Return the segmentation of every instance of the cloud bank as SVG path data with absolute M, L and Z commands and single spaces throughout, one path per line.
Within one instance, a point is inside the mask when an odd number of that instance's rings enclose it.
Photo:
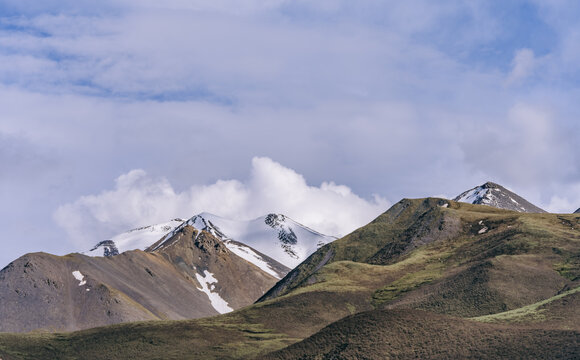
M 241 202 L 252 189 L 247 163 L 258 153 L 299 171 L 311 184 L 321 184 L 328 179 L 347 185 L 364 200 L 376 193 L 393 200 L 437 194 L 454 195 L 489 180 L 503 184 L 547 210 L 566 212 L 580 207 L 580 131 L 578 99 L 580 95 L 580 4 L 572 0 L 550 1 L 450 0 L 442 3 L 425 0 L 396 1 L 294 0 L 201 1 L 169 0 L 38 1 L 0 0 L 0 157 L 1 171 L 0 239 L 7 239 L 0 255 L 0 266 L 28 251 L 70 252 L 67 233 L 52 220 L 53 212 L 63 204 L 75 205 L 81 195 L 115 193 L 122 182 L 133 182 L 177 216 L 191 216 L 195 208 L 186 208 L 192 188 L 234 189 L 233 195 L 222 201 Z M 65 220 L 91 226 L 99 238 L 140 224 L 117 213 L 102 230 L 95 216 L 106 218 L 104 204 L 78 205 L 79 214 Z M 130 200 L 131 191 L 127 190 L 126 207 L 138 208 L 142 217 L 149 213 Z M 249 179 L 236 182 L 219 183 L 217 179 Z M 248 206 L 239 205 L 239 213 L 252 213 Z M 115 185 L 110 182 L 121 174 L 127 175 Z
M 372 200 L 364 199 L 353 193 L 349 187 L 325 181 L 319 186 L 309 186 L 302 175 L 266 157 L 253 157 L 251 175 L 247 181 L 231 180 L 219 180 L 210 185 L 194 185 L 183 191 L 176 191 L 166 178 L 153 178 L 138 168 L 116 178 L 114 189 L 105 191 L 97 195 L 84 196 L 71 203 L 59 207 L 53 217 L 80 249 L 86 248 L 99 241 L 136 227 L 163 222 L 175 217 L 188 218 L 200 212 L 208 212 L 231 219 L 250 220 L 271 212 L 282 213 L 309 227 L 326 234 L 335 235 L 344 235 L 369 222 L 389 207 L 389 201 L 376 195 Z

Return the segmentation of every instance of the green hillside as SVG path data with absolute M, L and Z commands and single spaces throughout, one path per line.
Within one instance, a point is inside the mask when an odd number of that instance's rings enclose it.
M 229 314 L 203 319 L 183 321 L 130 323 L 65 334 L 0 335 L 0 359 L 60 358 L 65 359 L 88 358 L 194 359 L 209 358 L 221 359 L 252 358 L 295 345 L 275 355 L 280 358 L 302 354 L 307 358 L 332 358 L 333 350 L 345 359 L 363 355 L 373 359 L 376 354 L 399 354 L 393 358 L 408 358 L 412 355 L 444 358 L 446 353 L 461 357 L 476 357 L 479 350 L 485 357 L 543 357 L 544 350 L 533 344 L 542 343 L 561 350 L 563 354 L 580 354 L 578 343 L 580 316 L 576 289 L 580 286 L 580 215 L 537 214 L 521 213 L 439 199 L 404 199 L 366 226 L 320 249 L 285 277 L 257 303 Z M 365 348 L 362 337 L 347 337 L 346 343 L 359 344 L 360 353 L 335 350 L 344 335 L 344 328 L 367 330 L 369 339 L 376 335 L 381 341 L 381 348 Z M 373 335 L 375 326 L 366 324 L 374 315 L 383 317 L 387 322 L 394 315 L 403 326 Z M 419 339 L 430 333 L 448 342 L 448 346 L 437 345 L 435 340 Z M 453 348 L 466 346 L 473 352 L 449 352 Z M 418 328 L 414 322 L 425 322 L 425 326 Z
M 580 333 L 576 331 L 555 329 L 521 328 L 480 323 L 453 317 L 415 310 L 375 310 L 357 314 L 335 322 L 309 338 L 280 351 L 269 354 L 262 359 L 290 360 L 295 359 L 311 360 L 334 359 L 518 359 L 524 358 L 543 359 L 577 359 L 580 348 Z

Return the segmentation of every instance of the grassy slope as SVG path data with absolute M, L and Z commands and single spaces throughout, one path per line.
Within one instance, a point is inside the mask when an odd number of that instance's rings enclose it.
M 504 312 L 472 318 L 477 321 L 488 323 L 500 323 L 514 325 L 537 326 L 541 326 L 545 328 L 558 328 L 571 329 L 580 331 L 580 287 L 577 287 L 547 299 L 516 309 Z
M 414 310 L 374 310 L 350 316 L 332 324 L 305 340 L 280 351 L 269 354 L 263 359 L 313 359 L 445 359 L 454 358 L 469 359 L 494 358 L 511 359 L 527 358 L 542 359 L 576 359 L 580 354 L 580 332 L 567 330 L 551 330 L 524 328 L 514 328 L 502 325 L 480 323 L 463 319 Z
M 555 296 L 561 290 L 577 287 L 580 274 L 580 215 L 524 214 L 436 199 L 402 201 L 368 225 L 322 248 L 292 272 L 259 303 L 227 315 L 190 321 L 133 323 L 66 334 L 0 335 L 0 352 L 2 359 L 39 358 L 84 358 L 139 357 L 145 359 L 168 358 L 249 358 L 282 348 L 310 336 L 329 324 L 351 314 L 374 309 L 421 309 L 436 313 L 467 317 L 487 315 L 517 309 Z M 551 330 L 565 328 L 566 324 L 547 314 Z M 573 313 L 570 322 L 580 321 L 577 313 Z M 568 306 L 559 302 L 562 314 Z
M 350 293 L 341 294 L 322 292 L 314 292 L 286 296 L 280 299 L 257 304 L 229 314 L 209 318 L 183 321 L 157 321 L 122 324 L 70 333 L 56 334 L 0 334 L 0 359 L 74 359 L 81 358 L 100 359 L 123 358 L 158 359 L 202 359 L 206 358 L 223 359 L 248 358 L 282 348 L 318 331 L 324 326 L 357 311 L 371 308 L 368 302 L 361 301 L 361 297 L 350 297 Z

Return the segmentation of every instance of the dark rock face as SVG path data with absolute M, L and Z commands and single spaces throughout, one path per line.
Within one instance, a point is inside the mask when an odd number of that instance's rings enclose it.
M 103 248 L 103 254 L 105 257 L 114 256 L 119 254 L 119 252 L 113 240 L 104 240 L 95 245 L 90 251 L 93 251 L 101 247 Z
M 534 213 L 545 213 L 546 211 L 532 204 L 523 198 L 500 185 L 492 182 L 489 182 L 464 192 L 453 199 L 455 201 L 492 206 L 497 208 L 521 212 Z
M 278 231 L 278 237 L 280 244 L 284 251 L 293 257 L 298 259 L 298 256 L 293 249 L 291 245 L 296 245 L 298 240 L 296 235 L 290 226 L 285 225 L 286 216 L 279 214 L 268 214 L 265 219 L 265 223 L 269 226 Z
M 580 213 L 580 208 L 578 209 L 573 213 Z

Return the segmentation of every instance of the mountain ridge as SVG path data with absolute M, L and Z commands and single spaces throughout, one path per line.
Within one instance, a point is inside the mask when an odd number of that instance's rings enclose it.
M 368 224 L 337 240 L 322 245 L 260 297 L 255 303 L 221 315 L 177 322 L 126 323 L 73 333 L 36 336 L 0 335 L 0 358 L 48 358 L 55 354 L 63 358 L 107 358 L 114 357 L 243 359 L 250 358 L 383 358 L 394 355 L 399 358 L 469 356 L 537 358 L 558 354 L 563 358 L 576 358 L 580 353 L 580 215 L 528 212 L 438 198 L 401 200 Z M 213 289 L 220 296 L 207 304 L 216 310 L 224 305 L 235 307 L 224 289 L 233 288 L 218 274 L 226 274 L 213 261 L 236 254 L 228 247 L 227 226 L 219 226 L 206 216 L 202 219 L 195 219 L 150 246 L 147 252 L 136 251 L 182 271 L 183 277 L 194 284 L 197 291 L 211 299 Z M 95 280 L 84 269 L 68 268 L 75 290 L 81 290 Z M 486 200 L 487 189 L 480 185 L 458 198 Z M 506 190 L 502 199 L 513 204 L 526 204 Z M 286 220 L 273 215 L 268 221 L 275 226 Z M 259 270 L 260 266 L 244 261 L 245 267 Z M 104 258 L 112 261 L 119 256 L 137 256 L 130 253 Z M 205 230 L 197 230 L 195 221 L 202 221 Z M 236 274 L 244 273 L 231 265 L 226 266 Z M 488 205 L 503 205 L 489 197 Z M 431 333 L 448 341 L 433 340 Z M 275 242 L 283 252 L 282 238 Z M 284 236 L 297 232 L 284 229 Z M 493 192 L 499 185 L 490 183 Z M 154 274 L 160 270 L 148 268 Z M 262 271 L 263 277 L 272 276 Z
M 580 215 L 567 214 L 524 213 L 436 198 L 403 199 L 370 223 L 342 238 L 321 247 L 276 284 L 277 293 L 271 293 L 256 303 L 227 314 L 202 319 L 173 322 L 127 323 L 104 328 L 58 335 L 24 336 L 0 335 L 0 354 L 21 358 L 50 358 L 54 353 L 65 359 L 82 357 L 95 359 L 115 357 L 152 359 L 159 358 L 190 358 L 243 359 L 260 357 L 305 358 L 378 358 L 397 344 L 399 358 L 416 358 L 415 346 L 420 346 L 423 355 L 438 354 L 439 358 L 446 356 L 444 341 L 432 341 L 424 335 L 433 332 L 460 346 L 455 351 L 521 358 L 536 358 L 551 353 L 574 359 L 580 352 L 580 319 L 578 289 L 580 282 Z M 387 322 L 380 322 L 378 327 L 367 327 L 370 318 L 397 319 L 397 327 L 386 326 Z M 369 336 L 352 336 L 352 348 L 343 337 L 351 327 Z M 485 324 L 490 315 L 499 324 Z M 299 354 L 291 344 L 300 344 L 304 339 Z M 309 337 L 323 340 L 314 346 Z
M 82 254 L 97 256 L 113 256 L 124 251 L 137 249 L 154 251 L 156 246 L 162 246 L 163 242 L 158 240 L 169 238 L 181 228 L 187 225 L 193 226 L 197 229 L 207 231 L 227 244 L 233 244 L 230 250 L 237 251 L 240 246 L 245 245 L 256 250 L 268 258 L 291 268 L 295 266 L 318 248 L 326 243 L 336 240 L 336 237 L 325 235 L 295 221 L 286 215 L 271 213 L 248 221 L 230 220 L 207 212 L 203 212 L 185 220 L 177 218 L 165 223 L 140 227 L 115 236 L 108 240 L 101 241 L 88 251 Z M 277 275 L 280 279 L 285 273 L 278 272 Z M 259 261 L 258 256 L 251 255 Z

